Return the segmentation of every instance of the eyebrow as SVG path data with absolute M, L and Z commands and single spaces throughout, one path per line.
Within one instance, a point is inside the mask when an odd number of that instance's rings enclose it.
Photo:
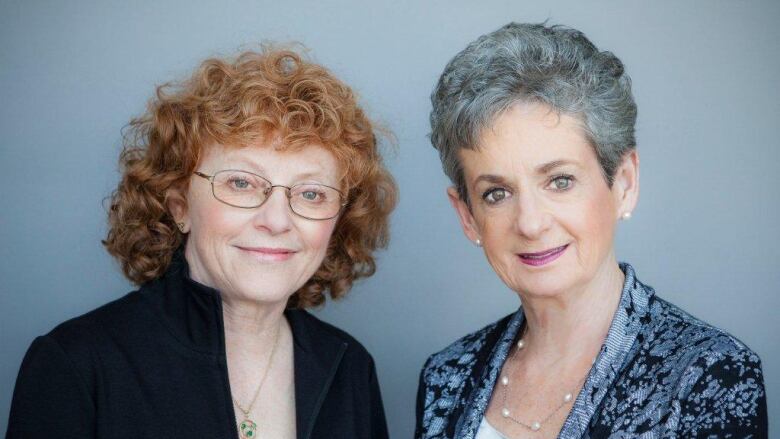
M 535 170 L 537 174 L 546 174 L 556 168 L 567 165 L 578 165 L 574 161 L 563 159 L 555 160 L 537 166 Z M 494 184 L 501 184 L 505 182 L 504 178 L 498 175 L 490 174 L 482 174 L 474 180 L 473 184 L 474 186 L 483 181 Z
M 247 171 L 261 175 L 265 175 L 265 171 L 263 167 L 251 160 L 240 157 L 232 157 L 228 156 L 221 166 L 225 169 L 231 169 Z
M 572 161 L 563 159 L 559 159 L 545 163 L 541 165 L 537 166 L 536 171 L 539 174 L 545 174 L 558 167 L 566 165 L 576 165 L 576 163 Z
M 482 174 L 474 180 L 473 185 L 476 186 L 479 182 L 484 181 L 489 182 L 487 183 L 499 184 L 504 182 L 504 178 L 500 176 L 491 174 Z
M 236 170 L 245 170 L 259 175 L 265 178 L 268 178 L 268 174 L 262 166 L 248 159 L 242 158 L 234 158 L 228 161 L 241 166 Z M 324 175 L 325 171 L 321 169 L 315 170 L 314 169 L 301 173 L 294 176 L 296 181 L 312 178 L 327 180 L 330 180 Z M 249 167 L 249 170 L 243 167 Z M 236 169 L 234 166 L 232 169 Z
M 295 180 L 305 180 L 311 178 L 328 182 L 331 180 L 321 172 L 323 171 L 311 171 L 313 172 L 308 172 L 300 174 L 297 174 Z M 331 182 L 328 184 L 332 184 L 336 182 Z

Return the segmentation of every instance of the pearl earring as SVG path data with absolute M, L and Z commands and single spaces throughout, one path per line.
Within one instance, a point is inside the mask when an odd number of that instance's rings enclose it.
M 622 219 L 625 220 L 629 220 L 632 216 L 631 212 L 624 212 L 622 215 Z
M 483 246 L 482 245 L 482 243 L 480 239 L 478 239 L 480 238 L 476 239 L 475 244 L 479 247 Z

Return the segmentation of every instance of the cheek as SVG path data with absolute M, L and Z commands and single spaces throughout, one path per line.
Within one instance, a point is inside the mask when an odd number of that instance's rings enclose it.
M 196 226 L 203 231 L 207 232 L 211 235 L 223 235 L 237 228 L 238 224 L 241 222 L 233 215 L 227 215 L 219 209 L 202 209 L 197 217 L 197 223 L 193 223 L 193 226 Z
M 318 259 L 323 258 L 327 250 L 329 241 L 335 228 L 335 221 L 309 221 L 308 223 L 302 224 L 300 228 L 301 236 L 305 242 L 306 247 L 313 253 L 317 255 Z
M 250 220 L 248 216 L 249 212 L 234 212 L 222 205 L 216 205 L 208 202 L 196 203 L 191 206 L 190 215 L 192 223 L 191 226 L 191 237 L 201 243 L 212 241 L 222 241 L 238 235 L 247 225 Z
M 598 197 L 594 197 L 586 201 L 581 208 L 579 215 L 572 215 L 572 222 L 576 224 L 573 228 L 577 230 L 578 240 L 581 244 L 585 257 L 592 258 L 600 258 L 611 250 L 614 234 L 615 222 L 613 208 L 613 201 L 609 195 L 605 190 L 606 194 Z
M 481 235 L 483 249 L 490 264 L 496 271 L 500 272 L 511 271 L 509 268 L 516 262 L 512 246 L 515 241 L 507 238 L 515 233 L 512 229 L 513 225 L 511 221 L 511 217 L 507 215 L 480 215 L 478 225 Z
M 475 215 L 475 223 L 481 240 L 486 253 L 490 253 L 494 247 L 500 247 L 501 243 L 507 241 L 500 238 L 510 232 L 510 225 L 504 216 L 498 215 L 491 215 L 481 212 Z

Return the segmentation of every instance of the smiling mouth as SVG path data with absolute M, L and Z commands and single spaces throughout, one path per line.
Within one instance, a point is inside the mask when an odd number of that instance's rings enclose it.
M 238 246 L 237 248 L 247 253 L 251 256 L 261 261 L 284 261 L 290 259 L 296 252 L 296 251 L 284 248 L 249 247 L 244 247 Z
M 532 253 L 521 253 L 517 255 L 524 264 L 534 266 L 541 266 L 550 263 L 562 255 L 568 247 L 568 243 L 566 245 L 547 250 L 542 252 Z

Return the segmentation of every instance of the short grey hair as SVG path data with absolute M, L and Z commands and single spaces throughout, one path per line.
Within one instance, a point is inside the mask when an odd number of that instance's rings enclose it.
M 464 176 L 457 153 L 461 149 L 477 149 L 482 130 L 491 126 L 496 117 L 516 103 L 544 103 L 558 113 L 576 116 L 582 123 L 586 137 L 594 147 L 607 183 L 611 187 L 616 170 L 625 154 L 636 147 L 635 128 L 637 109 L 631 91 L 631 81 L 621 61 L 610 52 L 600 50 L 580 31 L 560 25 L 510 23 L 491 33 L 482 36 L 471 43 L 448 63 L 431 96 L 432 108 L 430 116 L 432 145 L 438 150 L 444 170 L 455 186 L 463 200 L 468 200 Z

